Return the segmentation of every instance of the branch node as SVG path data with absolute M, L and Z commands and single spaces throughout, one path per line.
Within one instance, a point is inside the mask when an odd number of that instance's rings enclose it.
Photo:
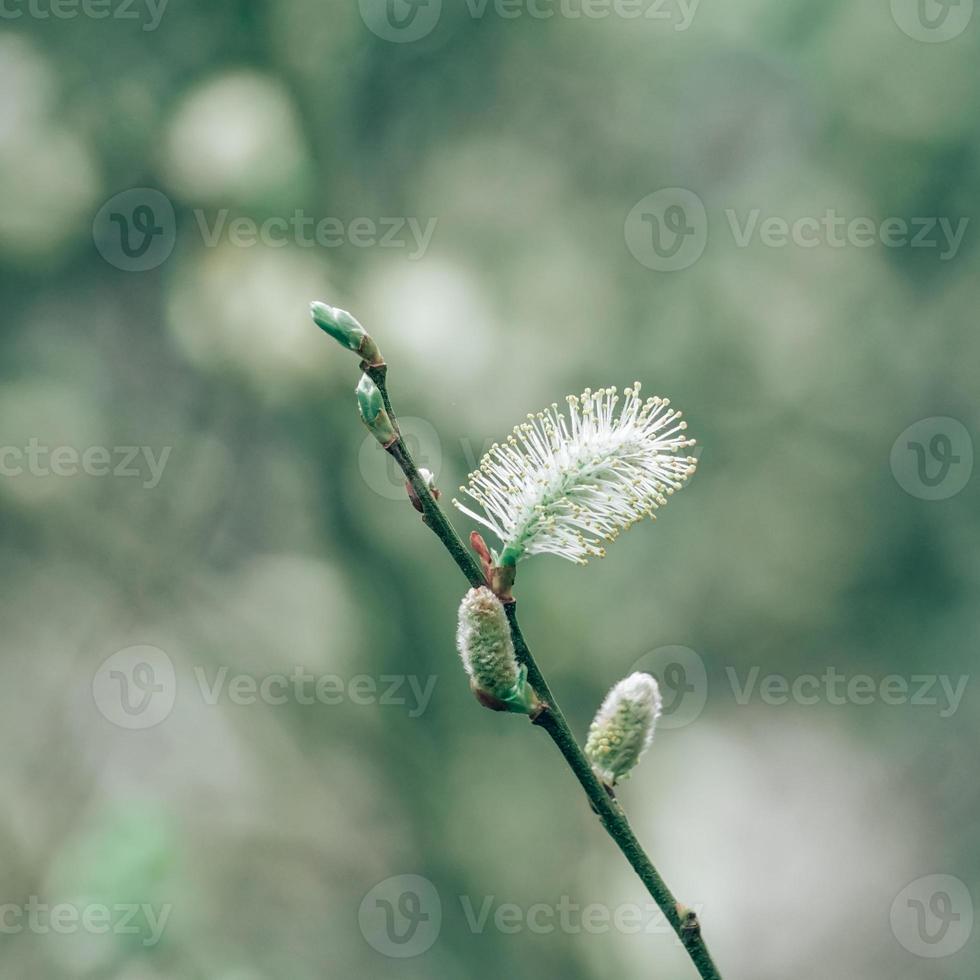
M 547 715 L 551 709 L 550 705 L 546 702 L 541 701 L 529 716 L 530 720 L 533 725 L 544 725 Z
M 676 907 L 680 920 L 680 932 L 682 940 L 686 943 L 689 941 L 695 941 L 700 939 L 701 931 L 700 923 L 697 915 L 695 911 L 677 902 Z

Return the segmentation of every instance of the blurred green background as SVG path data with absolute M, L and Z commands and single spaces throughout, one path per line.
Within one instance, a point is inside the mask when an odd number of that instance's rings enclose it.
M 980 972 L 972 909 L 980 867 L 976 750 L 980 719 L 975 683 L 980 512 L 972 469 L 980 348 L 975 203 L 980 185 L 980 20 L 963 4 L 778 0 L 509 3 L 308 0 L 77 4 L 6 0 L 0 20 L 0 252 L 3 323 L 0 377 L 0 706 L 7 748 L 0 758 L 0 973 L 3 977 L 225 980 L 691 977 L 696 973 L 593 816 L 551 742 L 520 719 L 482 711 L 470 695 L 452 639 L 464 580 L 403 497 L 401 483 L 355 417 L 356 360 L 315 329 L 306 308 L 316 297 L 352 310 L 381 343 L 407 436 L 449 499 L 486 447 L 525 415 L 584 387 L 639 381 L 683 408 L 702 452 L 692 485 L 586 569 L 544 555 L 521 565 L 517 589 L 526 636 L 581 737 L 606 689 L 636 666 L 659 672 L 669 705 L 654 747 L 620 795 L 645 846 L 679 898 L 695 908 L 724 977 L 963 980 Z

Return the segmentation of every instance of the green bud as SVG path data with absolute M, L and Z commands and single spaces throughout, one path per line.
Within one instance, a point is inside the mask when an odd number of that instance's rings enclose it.
M 311 315 L 315 323 L 343 346 L 361 355 L 362 359 L 372 366 L 379 366 L 384 363 L 380 351 L 375 342 L 356 319 L 349 312 L 315 300 L 311 305 Z
M 378 441 L 386 448 L 397 438 L 397 434 L 385 409 L 381 393 L 376 384 L 367 374 L 363 374 L 356 390 L 359 410 L 362 419 Z
M 470 590 L 464 597 L 459 608 L 457 646 L 473 692 L 481 703 L 494 710 L 530 714 L 539 707 L 539 703 L 526 678 L 526 666 L 518 666 L 504 606 L 488 588 L 482 586 Z
M 604 700 L 591 725 L 586 743 L 585 752 L 598 775 L 610 785 L 627 775 L 635 766 L 652 741 L 656 719 L 660 716 L 662 703 L 657 681 L 648 674 L 636 672 L 615 685 Z
M 435 500 L 439 500 L 441 493 L 436 487 L 434 475 L 427 468 L 421 467 L 417 471 L 422 482 L 431 495 Z M 414 508 L 420 513 L 424 514 L 425 510 L 420 498 L 411 482 L 407 480 L 405 484 L 407 493 Z

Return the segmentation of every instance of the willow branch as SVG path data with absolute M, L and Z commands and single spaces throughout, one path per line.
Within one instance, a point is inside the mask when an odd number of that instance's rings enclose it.
M 534 718 L 534 723 L 546 731 L 559 750 L 578 781 L 607 832 L 626 858 L 664 915 L 685 948 L 703 980 L 722 980 L 703 940 L 696 912 L 679 904 L 638 841 L 621 806 L 597 777 L 569 727 L 559 705 L 529 649 L 517 620 L 516 601 L 510 600 L 505 607 L 517 658 L 527 667 L 528 681 L 547 707 Z M 439 538 L 471 585 L 475 587 L 487 584 L 483 572 L 448 520 L 428 487 L 401 436 L 387 390 L 387 366 L 362 365 L 379 389 L 387 412 L 398 434 L 394 442 L 385 447 L 401 468 L 421 507 L 424 521 Z

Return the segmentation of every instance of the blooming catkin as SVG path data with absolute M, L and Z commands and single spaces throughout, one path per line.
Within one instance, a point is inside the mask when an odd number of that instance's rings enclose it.
M 622 399 L 615 388 L 587 389 L 579 396 L 568 396 L 568 414 L 560 412 L 556 403 L 517 426 L 504 444 L 494 444 L 461 490 L 480 508 L 478 513 L 454 499 L 456 507 L 495 533 L 504 545 L 498 564 L 513 565 L 525 556 L 547 552 L 580 563 L 605 554 L 600 542 L 616 538 L 621 531 L 657 510 L 695 471 L 696 459 L 684 452 L 696 442 L 688 437 L 682 413 L 670 407 L 670 400 L 657 397 L 642 399 L 638 383 L 624 390 Z
M 653 739 L 656 718 L 660 717 L 662 702 L 657 681 L 649 674 L 636 672 L 616 684 L 605 698 L 591 725 L 586 744 L 586 754 L 596 771 L 607 783 L 612 784 L 627 775 L 637 763 Z
M 490 589 L 483 586 L 469 590 L 460 603 L 457 634 L 457 646 L 473 690 L 481 703 L 496 710 L 530 713 L 537 705 L 536 699 L 526 680 L 526 668 L 518 665 L 506 615 L 503 605 Z

